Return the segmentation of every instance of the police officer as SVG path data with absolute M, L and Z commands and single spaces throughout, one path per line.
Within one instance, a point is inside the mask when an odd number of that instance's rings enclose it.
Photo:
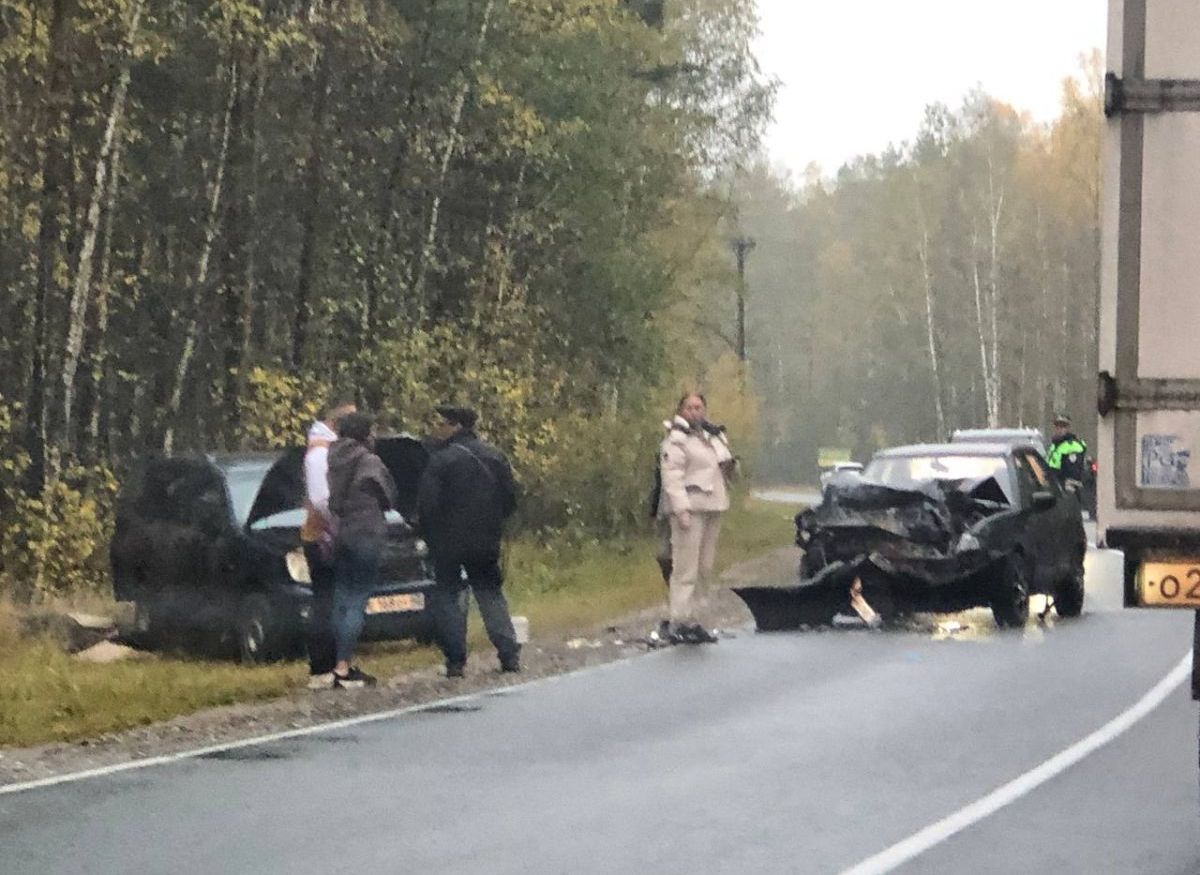
M 1047 464 L 1056 474 L 1063 485 L 1072 491 L 1077 491 L 1083 482 L 1087 448 L 1086 444 L 1071 431 L 1071 421 L 1068 415 L 1058 414 L 1054 421 L 1054 429 L 1047 455 Z

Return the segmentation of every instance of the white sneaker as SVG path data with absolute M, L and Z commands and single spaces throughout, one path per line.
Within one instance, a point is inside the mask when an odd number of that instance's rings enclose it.
M 335 676 L 333 672 L 329 672 L 321 674 L 310 674 L 307 684 L 308 690 L 318 690 L 333 689 L 335 685 Z

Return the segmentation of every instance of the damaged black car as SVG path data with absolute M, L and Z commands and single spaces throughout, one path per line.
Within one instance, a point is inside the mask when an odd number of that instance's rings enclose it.
M 820 503 L 796 516 L 797 544 L 804 550 L 798 585 L 783 588 L 745 587 L 735 590 L 751 609 L 760 630 L 786 629 L 831 622 L 836 613 L 852 610 L 887 620 L 918 612 L 952 612 L 989 606 L 999 627 L 1023 627 L 1029 615 L 1029 596 L 1036 593 L 1049 595 L 1060 617 L 1079 616 L 1084 602 L 1084 563 L 1087 545 L 1078 498 L 1061 489 L 1034 445 L 956 443 L 899 447 L 878 453 L 858 478 L 829 485 Z
M 139 645 L 151 648 L 171 647 L 234 656 L 249 664 L 302 654 L 312 595 L 310 574 L 298 534 L 304 518 L 303 447 L 276 452 L 154 459 L 128 480 L 120 498 L 110 553 L 115 598 L 136 603 L 132 636 Z M 433 639 L 433 621 L 426 609 L 426 594 L 433 585 L 424 545 L 406 519 L 413 516 L 419 479 L 427 458 L 427 450 L 413 437 L 379 438 L 376 448 L 396 482 L 403 506 L 389 513 L 389 535 L 383 556 L 381 585 L 368 601 L 363 639 Z

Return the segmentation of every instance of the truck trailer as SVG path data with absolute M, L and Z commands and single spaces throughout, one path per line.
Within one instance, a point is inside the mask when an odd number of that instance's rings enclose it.
M 1200 700 L 1200 675 L 1195 654 L 1200 652 L 1200 4 L 1192 0 L 1110 0 L 1108 62 L 1105 89 L 1106 125 L 1102 147 L 1101 288 L 1099 323 L 1098 535 L 1106 545 L 1124 552 L 1124 600 L 1127 608 L 1189 609 L 1196 612 L 1192 681 L 1192 697 Z

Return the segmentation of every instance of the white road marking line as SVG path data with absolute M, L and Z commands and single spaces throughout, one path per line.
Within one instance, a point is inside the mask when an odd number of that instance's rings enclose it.
M 1191 673 L 1192 654 L 1190 651 L 1179 663 L 1135 704 L 1100 728 L 1041 764 L 966 806 L 873 856 L 843 871 L 840 875 L 881 875 L 895 870 L 900 866 L 1022 797 L 1120 736 L 1160 705 Z
M 173 763 L 229 751 L 384 721 L 440 707 L 451 706 L 556 682 L 578 675 L 612 669 L 636 658 L 643 658 L 670 651 L 664 649 L 616 659 L 610 662 L 510 685 L 485 689 L 449 698 L 307 726 L 159 756 L 129 761 L 25 782 L 0 785 L 0 796 L 112 775 L 117 773 Z

